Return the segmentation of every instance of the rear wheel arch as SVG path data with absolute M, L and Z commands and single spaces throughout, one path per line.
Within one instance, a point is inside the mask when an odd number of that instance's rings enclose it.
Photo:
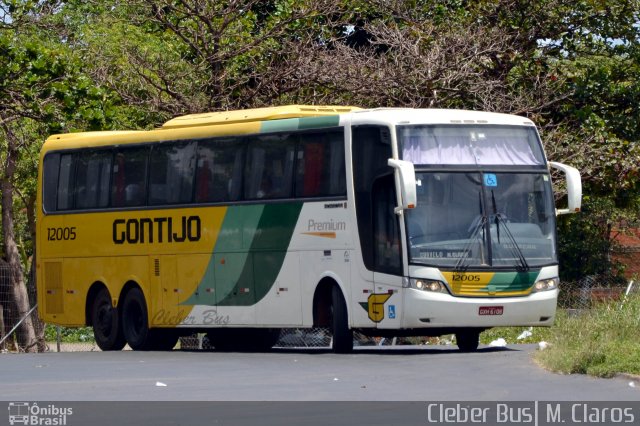
M 313 315 L 313 325 L 316 327 L 325 327 L 330 328 L 332 335 L 332 348 L 335 353 L 350 353 L 353 349 L 353 331 L 350 327 L 349 312 L 346 294 L 336 280 L 330 277 L 325 277 L 319 283 L 314 294 Z
M 333 294 L 333 288 L 336 287 L 346 301 L 347 299 L 344 292 L 336 279 L 327 276 L 322 278 L 316 287 L 313 299 L 313 327 L 331 327 L 331 310 Z

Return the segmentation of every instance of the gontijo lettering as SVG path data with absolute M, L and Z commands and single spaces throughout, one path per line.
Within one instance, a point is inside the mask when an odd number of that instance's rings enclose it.
M 116 244 L 122 244 L 126 243 L 131 244 L 152 243 L 156 242 L 161 243 L 166 242 L 170 243 L 187 241 L 192 242 L 199 241 L 201 236 L 201 220 L 199 216 L 182 216 L 178 221 L 171 217 L 142 218 L 120 219 L 114 220 L 112 229 L 113 231 L 113 242 Z

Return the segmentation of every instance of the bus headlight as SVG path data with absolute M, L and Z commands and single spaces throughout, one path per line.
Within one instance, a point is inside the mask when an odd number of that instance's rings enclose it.
M 446 286 L 441 281 L 424 279 L 411 279 L 411 287 L 420 290 L 432 292 L 448 293 Z
M 533 288 L 533 292 L 538 292 L 552 290 L 558 288 L 559 282 L 559 278 L 551 278 L 553 279 L 548 279 L 540 280 L 535 283 Z

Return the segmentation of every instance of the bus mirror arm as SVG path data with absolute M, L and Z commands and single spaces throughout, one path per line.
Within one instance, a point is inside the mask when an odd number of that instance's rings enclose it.
M 396 208 L 395 212 L 400 215 L 403 210 L 416 208 L 417 203 L 416 182 L 414 165 L 411 162 L 389 158 L 387 164 L 395 169 L 397 178 L 396 180 L 401 197 L 401 205 Z
M 556 214 L 557 216 L 565 214 L 576 213 L 581 210 L 582 190 L 581 178 L 578 170 L 570 166 L 556 162 L 549 162 L 550 167 L 563 172 L 565 176 L 568 196 L 568 208 L 562 209 L 556 209 Z

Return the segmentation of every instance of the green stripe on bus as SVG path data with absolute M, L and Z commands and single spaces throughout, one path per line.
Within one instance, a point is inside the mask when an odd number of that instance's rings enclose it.
M 324 127 L 335 127 L 339 125 L 339 116 L 335 115 L 336 116 L 328 116 L 310 117 L 300 118 L 299 129 L 323 128 Z
M 523 291 L 528 289 L 535 283 L 540 271 L 536 270 L 531 272 L 496 272 L 495 274 L 487 286 L 480 291 L 487 292 L 508 292 Z
M 263 204 L 255 205 L 233 206 L 228 207 L 228 208 L 215 245 L 214 252 L 219 253 L 243 251 L 244 252 L 251 246 L 265 208 Z
M 236 288 L 237 284 L 252 280 L 252 277 L 243 276 L 247 260 L 250 256 L 249 249 L 258 228 L 264 209 L 265 205 L 247 205 L 243 206 L 232 206 L 228 208 L 221 226 L 215 246 L 205 273 L 194 294 L 182 304 L 189 305 L 199 304 L 206 305 L 216 305 L 231 293 Z M 206 291 L 214 288 L 214 292 Z
M 222 306 L 245 306 L 257 303 L 267 294 L 272 287 L 282 267 L 302 206 L 301 202 L 293 203 L 271 204 L 266 205 L 259 222 L 256 234 L 250 249 L 250 261 L 246 263 L 242 276 L 231 293 L 217 305 Z M 248 288 L 253 297 L 249 297 L 249 293 L 243 292 Z
M 291 119 L 284 119 L 278 120 L 264 121 L 261 123 L 260 132 L 263 133 L 297 130 L 299 125 L 299 118 L 293 118 Z
M 330 127 L 335 127 L 339 125 L 340 116 L 337 115 L 333 116 L 310 117 L 286 119 L 265 121 L 261 123 L 261 127 L 260 132 L 263 133 L 299 130 Z
M 249 306 L 256 303 L 266 295 L 274 284 L 284 261 L 302 206 L 302 202 L 262 205 L 233 206 L 228 209 L 212 256 L 206 272 L 195 293 L 182 304 L 189 305 Z M 213 293 L 205 291 L 208 288 L 216 288 Z

